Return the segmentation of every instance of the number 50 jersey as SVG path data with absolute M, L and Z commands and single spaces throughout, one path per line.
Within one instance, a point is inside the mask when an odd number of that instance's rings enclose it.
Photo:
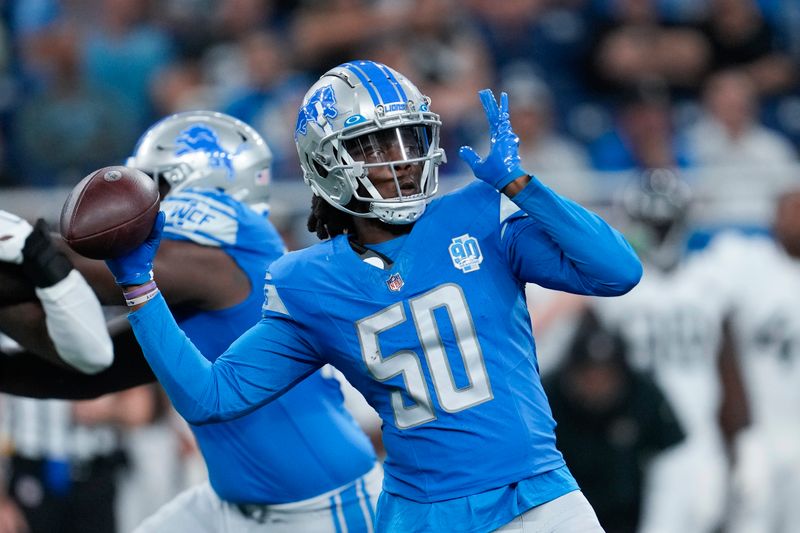
M 283 321 L 291 336 L 280 344 L 292 351 L 296 359 L 309 361 L 311 353 L 338 367 L 381 415 L 386 453 L 384 489 L 417 502 L 434 502 L 478 493 L 563 467 L 564 461 L 555 444 L 553 419 L 541 384 L 524 292 L 525 281 L 586 294 L 615 294 L 627 291 L 638 262 L 623 239 L 599 218 L 537 184 L 538 208 L 558 210 L 558 214 L 541 213 L 535 220 L 493 189 L 479 182 L 433 201 L 409 234 L 389 241 L 391 266 L 386 269 L 361 259 L 343 235 L 305 250 L 289 254 L 272 265 L 266 284 L 265 321 Z M 236 353 L 257 345 L 255 340 L 248 345 L 231 347 Z M 549 217 L 559 229 L 547 227 Z

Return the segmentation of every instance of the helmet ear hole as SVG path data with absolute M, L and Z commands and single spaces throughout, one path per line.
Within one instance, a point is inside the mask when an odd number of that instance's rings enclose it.
M 327 178 L 328 174 L 328 171 L 321 165 L 316 161 L 310 161 L 313 165 L 315 170 L 319 175 L 319 176 L 323 178 Z

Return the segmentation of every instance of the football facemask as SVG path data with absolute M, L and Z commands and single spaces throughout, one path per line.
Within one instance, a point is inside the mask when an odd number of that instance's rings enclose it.
M 383 65 L 369 61 L 356 61 L 339 66 L 326 73 L 307 93 L 298 117 L 295 139 L 305 180 L 314 193 L 338 209 L 354 216 L 376 218 L 388 224 L 405 224 L 417 221 L 438 189 L 438 166 L 445 160 L 443 151 L 439 147 L 439 117 L 428 109 L 429 100 L 403 76 Z
M 354 161 L 349 165 L 341 165 L 341 170 L 350 170 L 358 182 L 358 186 L 353 192 L 352 199 L 367 205 L 370 212 L 386 223 L 406 223 L 415 221 L 424 211 L 429 197 L 436 193 L 435 187 L 427 196 L 423 191 L 422 177 L 429 174 L 425 169 L 430 143 L 430 129 L 423 126 L 403 126 L 384 130 L 380 130 L 353 138 L 344 140 L 345 153 Z
M 681 257 L 684 236 L 687 226 L 692 194 L 688 184 L 672 171 L 667 169 L 656 169 L 644 173 L 623 189 L 619 203 L 627 219 L 626 225 L 626 234 L 637 252 L 649 262 L 664 270 L 673 268 Z

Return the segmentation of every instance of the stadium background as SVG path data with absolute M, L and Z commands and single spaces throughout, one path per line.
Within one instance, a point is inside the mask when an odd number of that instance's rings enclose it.
M 701 246 L 710 233 L 729 226 L 767 232 L 775 192 L 800 180 L 797 158 L 800 145 L 800 2 L 794 0 L 171 0 L 0 0 L 0 206 L 32 220 L 41 215 L 55 224 L 68 189 L 90 171 L 102 166 L 123 163 L 141 132 L 155 119 L 185 109 L 204 108 L 225 111 L 254 125 L 274 150 L 272 215 L 292 249 L 310 244 L 316 239 L 304 229 L 311 194 L 302 183 L 292 138 L 298 105 L 306 88 L 327 68 L 356 57 L 381 61 L 410 76 L 431 99 L 444 124 L 442 141 L 450 160 L 442 169 L 442 190 L 449 190 L 470 178 L 456 155 L 459 145 L 484 146 L 485 126 L 476 91 L 486 86 L 510 92 L 513 122 L 522 140 L 523 165 L 547 184 L 614 219 L 613 201 L 624 182 L 645 169 L 662 168 L 679 173 L 694 188 L 696 199 L 692 212 L 693 246 Z M 749 73 L 754 84 L 714 84 L 718 72 L 732 69 Z M 725 123 L 747 133 L 734 141 L 725 137 Z M 718 136 L 703 135 L 710 120 Z
M 731 152 L 729 165 L 716 153 L 710 161 L 689 144 L 691 127 L 703 113 L 703 84 L 713 72 L 729 67 L 749 69 L 759 82 L 757 121 L 797 146 L 800 141 L 800 99 L 795 72 L 800 53 L 800 3 L 790 0 L 622 0 L 398 1 L 134 0 L 5 0 L 0 33 L 0 188 L 0 205 L 53 218 L 66 189 L 94 168 L 123 162 L 142 130 L 156 118 L 181 110 L 203 107 L 225 111 L 253 124 L 263 134 L 274 151 L 275 213 L 293 218 L 305 211 L 309 194 L 301 187 L 292 136 L 299 101 L 306 87 L 331 65 L 360 56 L 382 61 L 409 75 L 427 92 L 444 123 L 443 143 L 451 159 L 443 169 L 443 188 L 451 186 L 468 171 L 455 154 L 462 143 L 483 143 L 484 126 L 475 91 L 486 86 L 510 91 L 512 104 L 534 115 L 520 132 L 530 167 L 550 184 L 583 201 L 606 201 L 628 171 L 654 165 L 619 142 L 623 107 L 631 99 L 665 100 L 670 122 L 652 142 L 670 144 L 666 162 L 682 170 L 704 201 L 731 201 L 731 206 L 699 210 L 709 222 L 764 223 L 766 211 L 742 205 L 769 192 L 792 173 L 775 167 L 794 162 L 783 155 L 769 160 L 770 153 L 748 160 Z M 725 13 L 738 10 L 757 27 L 726 29 L 733 44 L 721 50 L 713 27 L 725 24 Z M 644 27 L 649 36 L 624 39 Z

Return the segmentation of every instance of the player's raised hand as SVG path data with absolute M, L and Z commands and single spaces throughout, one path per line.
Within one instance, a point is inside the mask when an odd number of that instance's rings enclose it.
M 512 130 L 508 109 L 508 93 L 502 92 L 499 106 L 491 90 L 485 88 L 478 93 L 489 124 L 490 136 L 490 148 L 489 153 L 484 160 L 470 146 L 462 146 L 459 151 L 459 155 L 471 168 L 476 177 L 500 190 L 516 179 L 527 174 L 521 167 L 518 152 L 519 139 Z
M 31 233 L 33 229 L 31 225 L 25 220 L 7 211 L 0 210 L 0 261 L 5 262 L 19 264 L 23 263 L 23 249 L 27 238 Z
M 114 276 L 117 284 L 123 287 L 144 284 L 152 280 L 153 261 L 160 244 L 166 217 L 164 212 L 160 211 L 157 216 L 153 227 L 147 239 L 139 246 L 129 253 L 118 258 L 106 260 L 106 264 Z

